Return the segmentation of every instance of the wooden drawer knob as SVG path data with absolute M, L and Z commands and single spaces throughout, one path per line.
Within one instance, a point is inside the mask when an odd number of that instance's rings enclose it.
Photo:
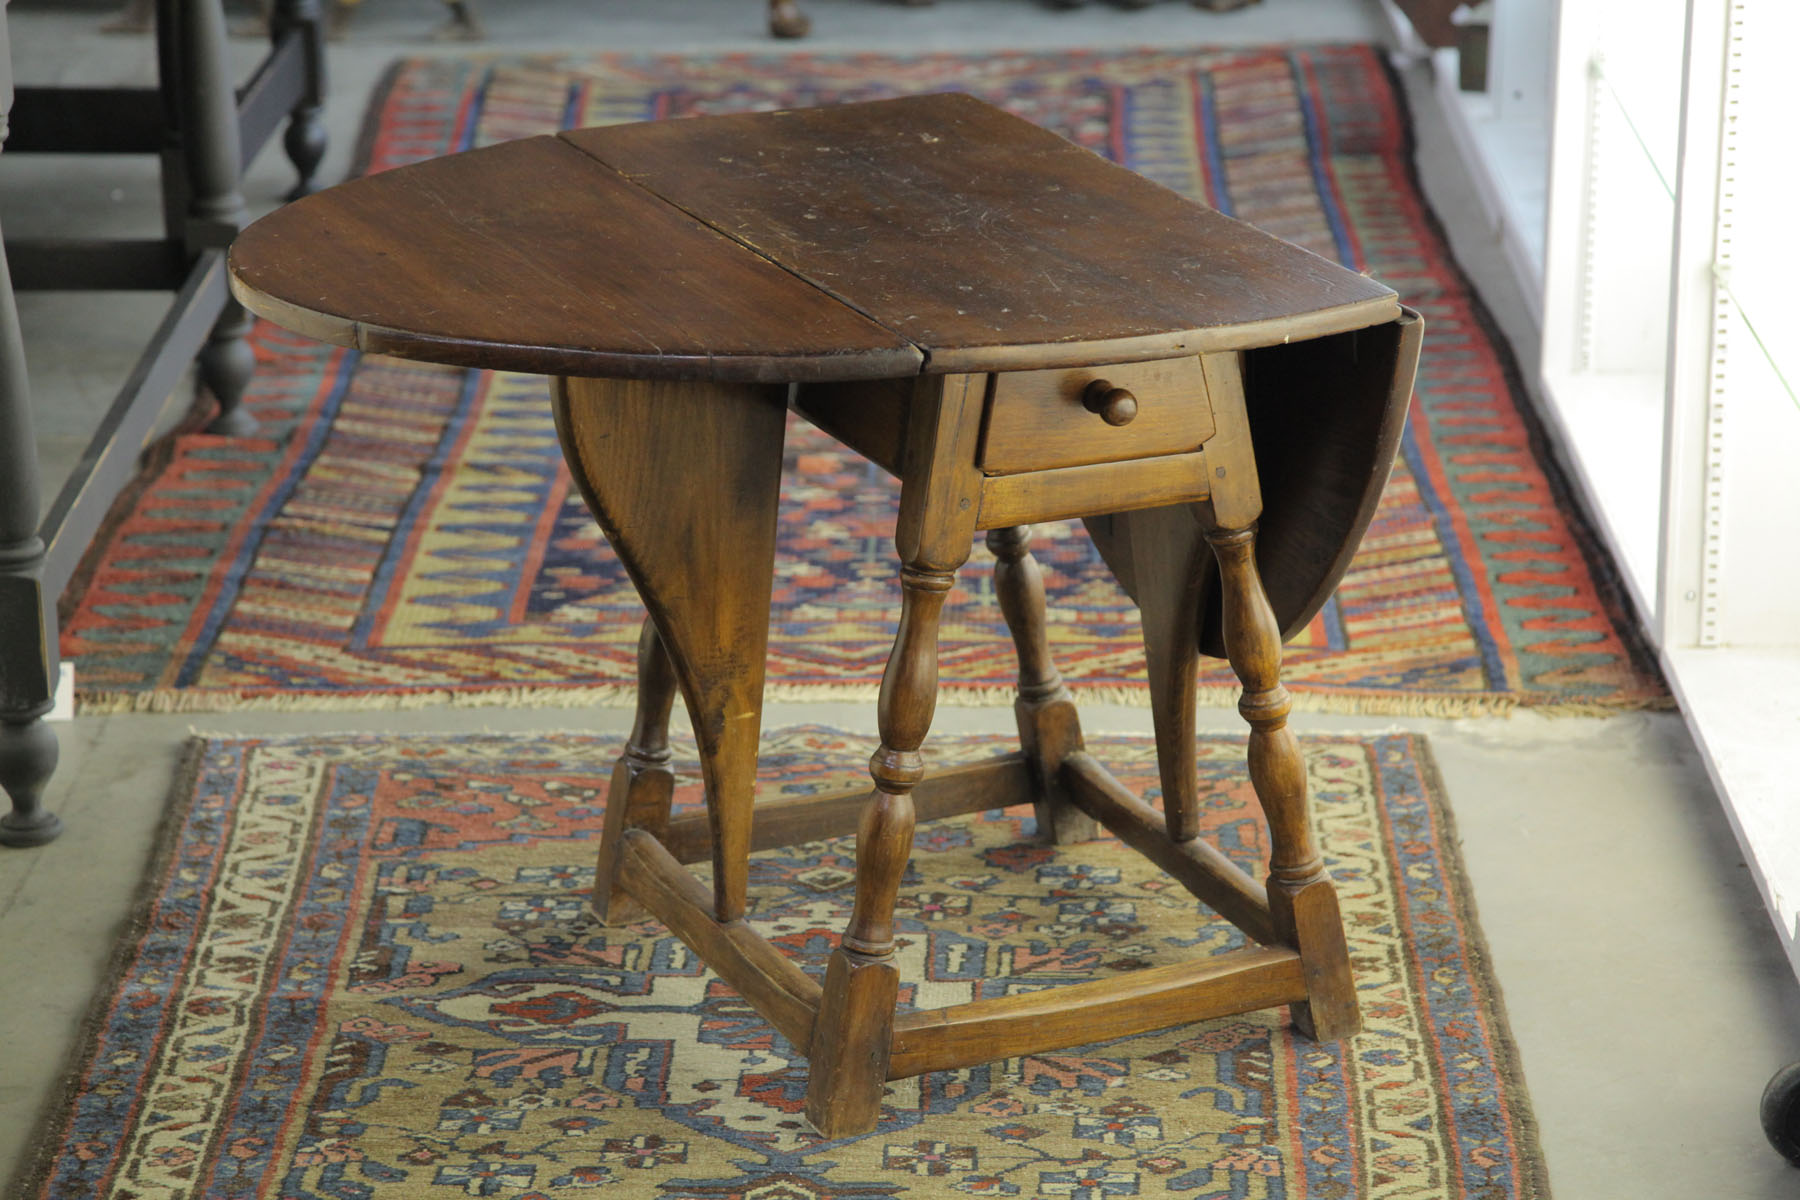
M 1133 392 L 1121 387 L 1114 387 L 1108 380 L 1100 379 L 1089 383 L 1083 393 L 1084 407 L 1089 411 L 1097 414 L 1109 425 L 1117 427 L 1129 424 L 1138 413 L 1138 402 Z

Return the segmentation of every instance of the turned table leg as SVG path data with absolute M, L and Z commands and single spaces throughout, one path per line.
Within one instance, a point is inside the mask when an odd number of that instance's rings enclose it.
M 1301 953 L 1309 1000 L 1291 1006 L 1296 1028 L 1317 1040 L 1332 1040 L 1356 1033 L 1360 1018 L 1336 894 L 1314 837 L 1303 757 L 1287 722 L 1292 700 L 1280 680 L 1283 641 L 1256 562 L 1256 521 L 1262 510 L 1260 483 L 1250 440 L 1239 357 L 1229 353 L 1204 356 L 1203 366 L 1219 432 L 1207 446 L 1208 465 L 1213 471 L 1213 495 L 1195 508 L 1219 570 L 1222 635 L 1229 661 L 1243 688 L 1238 708 L 1251 729 L 1248 751 L 1250 779 L 1270 827 L 1271 853 L 1268 901 L 1276 938 Z
M 39 476 L 23 343 L 9 272 L 0 253 L 0 789 L 10 800 L 10 811 L 0 816 L 0 846 L 37 846 L 53 840 L 62 830 L 61 820 L 43 807 L 42 798 L 58 760 L 56 734 L 43 718 L 50 710 L 58 673 L 56 599 L 44 586 L 45 545 L 39 536 L 40 505 Z M 10 91 L 4 88 L 7 65 L 0 62 L 0 142 L 4 142 Z M 4 8 L 0 6 L 0 38 L 4 37 Z
M 1054 845 L 1090 840 L 1097 835 L 1097 823 L 1073 804 L 1058 782 L 1061 763 L 1071 753 L 1084 748 L 1077 710 L 1051 656 L 1048 642 L 1045 591 L 1041 568 L 1029 550 L 1031 526 L 1015 526 L 989 530 L 985 543 L 996 556 L 995 591 L 1014 641 L 1020 665 L 1018 696 L 1014 705 L 1021 746 L 1037 772 L 1039 797 L 1034 803 L 1039 838 Z
M 164 75 L 163 86 L 175 88 L 181 140 L 180 147 L 187 201 L 183 235 L 190 254 L 228 245 L 246 222 L 245 204 L 240 188 L 243 169 L 238 112 L 230 69 L 225 16 L 221 0 L 181 0 L 165 8 L 159 20 L 159 39 L 164 41 Z M 201 383 L 214 398 L 219 408 L 207 431 L 228 436 L 245 436 L 256 429 L 256 421 L 239 404 L 255 370 L 254 355 L 246 340 L 253 323 L 249 312 L 229 298 L 197 360 Z
M 328 138 L 323 113 L 326 84 L 325 72 L 326 4 L 319 0 L 275 0 L 270 20 L 271 39 L 278 44 L 291 33 L 302 39 L 305 69 L 305 87 L 291 112 L 282 147 L 298 175 L 297 183 L 286 198 L 292 200 L 316 191 L 315 176 L 328 148 Z
M 856 897 L 848 928 L 829 962 L 811 1047 L 805 1115 L 821 1133 L 833 1137 L 868 1132 L 876 1126 L 891 1054 L 898 974 L 894 961 L 893 910 L 910 853 L 915 814 L 910 792 L 925 775 L 920 751 L 936 707 L 938 624 L 944 598 L 972 547 L 981 479 L 975 463 L 984 388 L 981 376 L 921 378 L 912 401 L 895 542 L 902 565 L 902 616 L 879 693 L 878 720 L 882 742 L 870 763 L 875 786 L 858 831 Z
M 725 923 L 744 916 L 785 416 L 784 387 L 763 385 L 563 379 L 556 382 L 553 405 L 559 436 L 576 482 L 647 606 L 654 629 L 640 641 L 640 703 L 632 745 L 645 748 L 649 769 L 634 780 L 627 750 L 623 807 L 611 808 L 620 791 L 616 774 L 599 861 L 610 890 L 620 842 L 636 821 L 667 823 L 653 756 L 671 701 L 663 656 L 686 702 L 697 740 L 711 837 L 714 918 Z M 596 901 L 611 916 L 611 891 Z
M 593 909 L 604 923 L 618 925 L 641 919 L 644 909 L 617 885 L 624 832 L 639 828 L 662 840 L 666 839 L 675 784 L 667 733 L 677 684 L 674 666 L 651 619 L 645 618 L 639 639 L 635 720 L 624 751 L 615 766 L 607 795 L 603 832 L 592 897 Z
M 1255 565 L 1255 528 L 1208 530 L 1207 539 L 1218 559 L 1223 590 L 1223 630 L 1230 663 L 1244 687 L 1238 708 L 1251 728 L 1248 753 L 1250 778 L 1269 823 L 1271 840 L 1269 906 L 1278 939 L 1300 951 L 1310 1000 L 1291 1006 L 1295 1024 L 1305 1035 L 1331 1041 L 1357 1032 L 1360 1020 L 1336 894 L 1312 832 L 1305 769 L 1300 749 L 1287 723 L 1292 701 L 1280 680 L 1281 650 L 1279 631 Z

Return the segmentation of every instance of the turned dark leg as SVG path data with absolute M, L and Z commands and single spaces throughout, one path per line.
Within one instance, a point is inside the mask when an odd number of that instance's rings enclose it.
M 247 220 L 240 185 L 242 162 L 236 102 L 227 53 L 225 20 L 221 0 L 184 0 L 180 8 L 173 55 L 187 201 L 185 234 L 190 254 L 227 246 Z M 199 381 L 214 397 L 220 408 L 208 431 L 238 437 L 255 429 L 255 422 L 238 405 L 255 367 L 246 339 L 252 321 L 242 307 L 229 300 L 198 358 Z
M 1014 641 L 1020 665 L 1019 692 L 1014 707 L 1022 747 L 1038 774 L 1039 798 L 1034 805 L 1040 839 L 1055 845 L 1089 840 L 1097 836 L 1097 824 L 1069 799 L 1058 782 L 1063 758 L 1084 747 L 1078 715 L 1069 693 L 1053 661 L 1048 644 L 1045 592 L 1041 568 L 1029 551 L 1030 525 L 989 530 L 985 543 L 996 556 L 995 587 L 1001 609 Z
M 615 766 L 608 793 L 603 834 L 591 903 L 602 922 L 617 925 L 643 919 L 643 908 L 616 884 L 625 831 L 640 828 L 663 840 L 668 828 L 674 782 L 667 731 L 677 687 L 674 667 L 652 621 L 646 617 L 639 639 L 636 714 L 626 748 Z
M 298 181 L 287 198 L 295 199 L 316 191 L 315 173 L 326 152 L 328 142 L 322 111 L 326 87 L 325 66 L 325 43 L 326 31 L 321 0 L 276 0 L 269 27 L 272 39 L 278 45 L 290 32 L 301 38 L 305 61 L 306 79 L 301 98 L 291 112 L 290 121 L 283 138 L 284 151 L 298 173 Z
M 485 39 L 485 31 L 476 12 L 473 0 L 445 0 L 450 17 L 434 36 L 440 40 L 465 41 L 479 41 Z
M 42 717 L 46 708 L 17 722 L 10 715 L 0 721 L 0 790 L 4 790 L 12 802 L 12 810 L 0 819 L 0 845 L 23 847 L 42 845 L 57 837 L 63 829 L 61 819 L 43 808 L 42 797 L 57 764 L 59 751 L 56 735 Z
M 810 31 L 811 21 L 800 9 L 795 0 L 770 0 L 768 19 L 770 33 L 777 38 L 792 39 L 804 38 Z
M 38 535 L 40 497 L 36 453 L 21 332 L 8 271 L 0 254 L 0 785 L 12 802 L 11 812 L 0 819 L 0 845 L 31 846 L 51 841 L 61 830 L 61 821 L 42 807 L 42 796 L 57 762 L 57 738 L 41 717 L 50 709 L 58 672 L 55 596 L 46 595 L 43 585 L 45 547 Z M 0 107 L 0 139 L 4 138 L 5 110 Z
M 1299 951 L 1307 978 L 1309 1001 L 1291 1006 L 1295 1025 L 1303 1034 L 1324 1041 L 1349 1036 L 1359 1029 L 1360 1018 L 1336 894 L 1313 834 L 1304 762 L 1297 742 L 1286 724 L 1292 701 L 1280 680 L 1281 637 L 1255 562 L 1255 528 L 1209 530 L 1206 535 L 1220 566 L 1223 634 L 1230 663 L 1244 687 L 1238 708 L 1251 729 L 1248 754 L 1250 778 L 1269 824 L 1272 847 L 1267 895 L 1278 939 Z

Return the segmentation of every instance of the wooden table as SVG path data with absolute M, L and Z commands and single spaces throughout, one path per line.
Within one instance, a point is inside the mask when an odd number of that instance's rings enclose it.
M 610 789 L 593 903 L 612 922 L 648 908 L 811 1058 L 807 1116 L 831 1136 L 873 1129 L 885 1080 L 1285 1003 L 1305 1033 L 1325 1040 L 1353 1033 L 1359 1021 L 1336 899 L 1310 828 L 1305 778 L 1279 676 L 1282 638 L 1310 620 L 1342 574 L 1383 488 L 1405 415 L 1422 325 L 1386 287 L 1193 203 L 980 101 L 945 95 L 810 110 L 607 127 L 515 142 L 401 169 L 330 190 L 264 218 L 237 240 L 231 262 L 235 292 L 250 309 L 298 331 L 378 353 L 555 376 L 554 415 L 576 481 L 646 602 L 636 723 Z M 1198 961 L 929 1012 L 895 1013 L 894 908 L 916 821 L 1029 802 L 1046 840 L 1076 843 L 1104 824 L 1243 929 L 1258 946 Z M 899 477 L 900 625 L 881 688 L 872 791 L 753 804 L 785 413 L 789 407 Z M 1030 522 L 1079 516 L 1142 611 L 1164 802 L 1160 813 L 1126 790 L 1084 749 L 1076 711 L 1048 653 L 1041 575 L 1027 548 Z M 928 776 L 919 753 L 934 712 L 939 609 L 979 530 L 997 555 L 996 590 L 1019 651 L 1018 753 Z M 752 851 L 854 830 L 858 835 L 855 909 L 822 982 L 804 974 L 745 922 L 747 858 Z M 1199 653 L 1228 656 L 1242 682 L 1251 777 L 1272 829 L 1269 883 L 1252 879 L 1199 837 L 1193 678 Z M 705 787 L 705 813 L 672 819 L 667 721 L 678 690 L 694 721 Z M 711 859 L 710 890 L 680 864 Z

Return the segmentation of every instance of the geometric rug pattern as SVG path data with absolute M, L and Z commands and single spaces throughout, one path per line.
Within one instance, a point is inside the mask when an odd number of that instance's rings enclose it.
M 1365 1029 L 1350 1041 L 1322 1046 L 1295 1036 L 1285 1011 L 1254 1013 L 892 1083 L 873 1133 L 828 1141 L 801 1119 L 805 1061 L 657 922 L 602 928 L 586 913 L 605 787 L 617 740 L 573 735 L 242 738 L 195 742 L 138 912 L 90 1020 L 85 1051 L 18 1195 L 36 1200 L 101 1197 L 273 1200 L 447 1200 L 459 1196 L 767 1200 L 962 1195 L 1084 1200 L 1161 1196 L 1283 1200 L 1541 1200 L 1542 1161 L 1439 786 L 1423 739 L 1399 735 L 1303 739 L 1322 847 L 1341 896 Z M 1108 839 L 1057 849 L 1035 845 L 1029 807 L 919 826 L 896 920 L 903 1007 L 935 1007 L 1230 951 L 1244 939 L 1135 853 Z M 819 974 L 851 907 L 853 838 L 754 855 L 749 920 L 811 973 Z M 1243 868 L 1262 873 L 1267 837 L 1244 773 L 1242 738 L 1209 736 L 1198 743 L 1205 833 Z M 867 739 L 807 726 L 770 733 L 763 746 L 763 794 L 796 794 L 866 781 Z M 1101 736 L 1089 748 L 1155 802 L 1156 756 L 1148 739 Z M 942 761 L 992 754 L 991 738 L 939 737 L 930 749 Z M 700 798 L 691 742 L 675 744 L 680 807 Z
M 413 60 L 400 64 L 371 116 L 368 170 L 570 126 L 827 103 L 954 88 L 973 92 L 1175 189 L 1387 282 L 1425 316 L 1427 333 L 1411 419 L 1391 481 L 1361 550 L 1333 600 L 1288 649 L 1286 679 L 1302 705 L 1373 712 L 1467 714 L 1530 706 L 1557 713 L 1665 705 L 1668 693 L 1635 647 L 1607 565 L 1545 466 L 1502 359 L 1412 180 L 1407 116 L 1377 51 L 1364 47 L 1046 54 Z M 331 348 L 259 323 L 256 376 L 246 403 L 263 424 L 255 437 L 229 440 L 190 430 L 159 446 L 148 476 L 124 498 L 65 605 L 63 655 L 76 661 L 85 711 L 620 701 L 629 698 L 641 605 L 561 466 L 543 378 L 413 364 Z M 769 664 L 771 698 L 871 698 L 894 636 L 899 580 L 891 542 L 897 488 L 872 464 L 797 423 L 788 442 Z M 1041 526 L 1033 549 L 1045 568 L 1052 649 L 1078 696 L 1145 702 L 1138 618 L 1076 522 Z M 944 699 L 980 703 L 1008 699 L 1016 667 L 990 583 L 991 556 L 979 545 L 949 599 L 940 640 Z M 1210 702 L 1236 695 L 1227 666 L 1207 660 L 1200 684 Z

